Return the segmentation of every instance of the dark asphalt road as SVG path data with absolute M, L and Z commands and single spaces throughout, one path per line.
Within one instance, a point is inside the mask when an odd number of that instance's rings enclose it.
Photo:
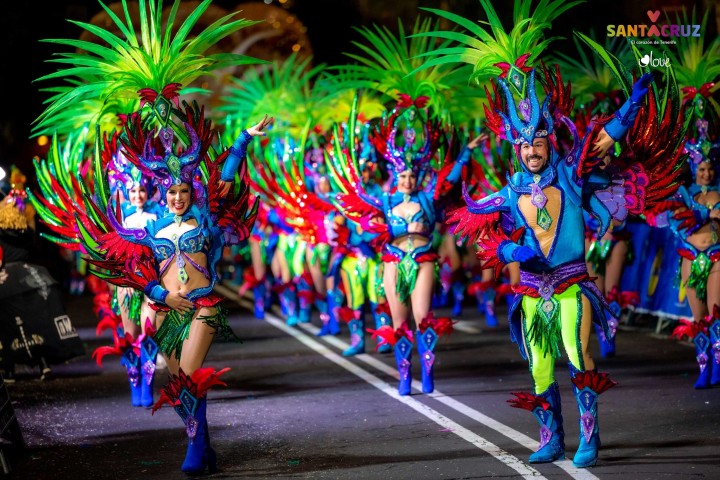
M 208 410 L 211 437 L 218 454 L 220 471 L 213 478 L 433 479 L 509 478 L 646 479 L 720 479 L 720 388 L 699 391 L 692 388 L 697 373 L 691 346 L 650 335 L 653 325 L 618 332 L 618 356 L 597 363 L 621 385 L 600 396 L 601 454 L 597 467 L 586 470 L 574 470 L 569 461 L 529 466 L 526 459 L 536 444 L 537 425 L 530 413 L 508 407 L 509 392 L 527 391 L 531 384 L 527 367 L 510 341 L 506 328 L 478 333 L 479 321 L 469 309 L 459 329 L 436 349 L 436 394 L 396 397 L 393 357 L 374 353 L 345 360 L 339 353 L 348 340 L 346 333 L 334 340 L 317 339 L 310 328 L 285 329 L 280 321 L 257 321 L 230 300 L 232 328 L 245 340 L 243 344 L 215 342 L 206 364 L 233 369 L 223 377 L 229 386 L 211 391 Z M 52 379 L 42 382 L 23 372 L 9 390 L 28 448 L 14 470 L 14 479 L 184 479 L 179 469 L 187 445 L 183 426 L 174 412 L 166 407 L 151 417 L 149 409 L 131 408 L 125 372 L 115 358 L 106 358 L 106 368 L 99 369 L 88 356 L 55 367 Z M 565 407 L 568 456 L 577 448 L 577 413 L 564 360 L 556 365 Z M 109 339 L 96 339 L 87 297 L 69 299 L 67 308 L 87 345 L 88 353 Z M 419 362 L 414 361 L 415 378 L 419 378 Z M 161 372 L 156 386 L 165 381 L 165 372 Z

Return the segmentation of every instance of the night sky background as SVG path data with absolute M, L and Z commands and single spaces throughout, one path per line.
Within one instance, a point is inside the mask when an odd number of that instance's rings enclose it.
M 35 140 L 29 140 L 31 123 L 42 111 L 42 103 L 48 95 L 38 90 L 42 87 L 51 86 L 51 81 L 33 83 L 33 80 L 54 71 L 57 65 L 46 62 L 58 46 L 39 41 L 45 38 L 77 38 L 82 30 L 66 20 L 70 18 L 87 22 L 102 9 L 96 0 L 47 1 L 17 0 L 1 0 L 2 12 L 0 16 L 0 30 L 3 52 L 0 67 L 2 102 L 0 109 L 0 166 L 19 165 L 28 177 L 32 176 L 32 156 L 45 154 Z M 419 12 L 418 7 L 444 8 L 470 18 L 485 19 L 478 0 L 285 0 L 283 7 L 295 15 L 306 25 L 316 63 L 340 64 L 348 61 L 342 52 L 355 51 L 350 42 L 359 37 L 352 27 L 361 25 L 382 24 L 397 31 L 397 18 L 410 28 Z M 673 9 L 681 5 L 702 7 L 703 0 L 650 0 L 644 1 L 588 0 L 562 16 L 553 26 L 552 34 L 570 38 L 574 29 L 587 33 L 592 29 L 603 37 L 607 24 L 648 24 L 647 11 L 660 8 Z M 496 9 L 507 26 L 512 15 L 512 0 L 494 1 Z M 229 10 L 235 9 L 243 2 L 217 0 L 213 3 Z M 573 51 L 572 41 L 555 41 L 552 48 Z M 716 34 L 715 21 L 711 18 L 708 38 Z M 266 0 L 276 5 L 280 6 L 279 0 Z M 172 0 L 165 0 L 164 6 L 172 5 Z

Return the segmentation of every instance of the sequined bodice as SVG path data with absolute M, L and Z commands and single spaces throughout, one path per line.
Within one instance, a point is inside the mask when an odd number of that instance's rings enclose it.
M 170 238 L 155 237 L 154 241 L 153 250 L 156 257 L 161 260 L 165 260 L 180 252 L 191 254 L 206 251 L 206 239 L 200 226 L 198 226 L 179 235 L 174 233 Z

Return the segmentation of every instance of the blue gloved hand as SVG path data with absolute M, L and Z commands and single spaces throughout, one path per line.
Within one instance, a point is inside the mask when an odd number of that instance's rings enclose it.
M 529 260 L 537 256 L 537 253 L 532 248 L 525 246 L 521 246 L 513 252 L 513 258 L 515 261 L 524 262 Z
M 648 92 L 648 88 L 650 84 L 654 81 L 654 77 L 653 73 L 645 73 L 634 83 L 632 88 L 631 97 L 632 102 L 637 103 L 641 102 Z

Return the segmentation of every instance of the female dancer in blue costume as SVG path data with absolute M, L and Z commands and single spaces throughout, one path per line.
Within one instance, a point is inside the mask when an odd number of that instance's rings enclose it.
M 225 53 L 208 53 L 220 40 L 252 23 L 229 14 L 203 30 L 194 25 L 210 5 L 210 0 L 203 1 L 190 10 L 181 25 L 177 22 L 180 0 L 165 10 L 160 0 L 141 2 L 140 25 L 133 25 L 131 15 L 119 16 L 101 4 L 119 35 L 95 26 L 77 23 L 97 35 L 98 44 L 87 41 L 54 39 L 52 43 L 72 48 L 73 54 L 61 55 L 64 68 L 45 78 L 66 80 L 73 86 L 58 89 L 42 119 L 61 116 L 67 105 L 109 105 L 116 100 L 139 97 L 139 110 L 129 116 L 120 138 L 124 155 L 145 175 L 155 178 L 169 213 L 141 229 L 125 228 L 109 200 L 109 189 L 102 166 L 97 160 L 105 148 L 97 141 L 94 190 L 78 181 L 67 187 L 73 194 L 59 192 L 64 203 L 56 209 L 68 227 L 51 224 L 49 228 L 82 244 L 95 275 L 115 285 L 144 291 L 157 312 L 155 342 L 166 357 L 170 378 L 153 410 L 169 402 L 184 422 L 189 441 L 182 471 L 193 474 L 216 470 L 215 452 L 211 447 L 206 417 L 208 389 L 219 383 L 222 372 L 202 367 L 215 334 L 227 335 L 231 333 L 223 312 L 216 307 L 222 299 L 211 292 L 217 279 L 216 267 L 224 247 L 248 239 L 257 213 L 257 202 L 251 202 L 246 176 L 245 159 L 247 142 L 274 121 L 267 118 L 242 133 L 229 149 L 214 143 L 217 136 L 197 103 L 180 105 L 179 92 L 200 76 L 212 74 L 217 68 L 252 63 L 249 57 Z M 121 0 L 123 10 L 130 11 L 126 0 Z M 83 202 L 71 202 L 71 198 L 81 198 Z M 230 193 L 236 177 L 240 179 Z
M 152 337 L 155 314 L 143 292 L 129 288 L 117 287 L 115 291 L 117 306 L 122 322 L 123 335 L 118 335 L 131 343 L 130 348 L 123 349 L 121 361 L 127 370 L 131 388 L 131 400 L 133 405 L 147 407 L 153 405 L 153 386 L 158 354 L 158 349 Z M 111 167 L 110 176 L 111 188 L 114 187 L 123 194 L 121 206 L 123 228 L 142 229 L 150 222 L 164 215 L 164 209 L 148 197 L 155 191 L 152 179 L 144 175 L 124 158 L 122 151 L 118 149 L 113 157 L 114 161 Z
M 369 194 L 357 179 L 355 184 L 346 181 L 345 194 L 338 195 L 344 215 L 360 224 L 364 230 L 381 234 L 375 243 L 382 246 L 383 284 L 391 315 L 393 327 L 383 326 L 375 332 L 384 341 L 393 345 L 400 378 L 398 389 L 400 395 L 408 395 L 411 390 L 412 335 L 407 326 L 411 310 L 417 328 L 415 337 L 422 360 L 422 392 L 431 393 L 434 389 L 433 368 L 435 356 L 433 352 L 440 336 L 452 330 L 449 319 L 436 319 L 431 311 L 437 254 L 433 249 L 431 237 L 437 221 L 435 192 L 444 182 L 451 183 L 457 182 L 461 175 L 463 164 L 461 160 L 447 165 L 439 172 L 432 171 L 429 164 L 437 151 L 440 134 L 439 122 L 426 119 L 427 112 L 424 108 L 428 98 L 411 99 L 404 94 L 389 116 L 383 119 L 371 137 L 377 152 L 386 159 L 392 177 L 393 189 L 389 192 L 379 192 L 374 196 Z M 352 164 L 336 149 L 334 161 Z M 402 126 L 404 145 L 398 147 L 396 134 Z M 416 124 L 421 124 L 422 135 L 416 137 Z M 356 171 L 350 178 L 358 178 Z M 436 174 L 429 180 L 424 177 Z
M 338 234 L 337 245 L 334 252 L 334 260 L 330 272 L 330 278 L 341 278 L 345 291 L 346 307 L 339 310 L 339 317 L 347 320 L 351 338 L 351 346 L 343 352 L 343 356 L 350 356 L 365 352 L 365 331 L 364 308 L 367 303 L 377 329 L 390 325 L 390 318 L 381 305 L 386 299 L 381 285 L 382 279 L 382 266 L 380 258 L 373 246 L 378 234 L 365 231 L 360 224 L 354 221 L 338 216 L 336 220 Z M 360 179 L 362 187 L 369 195 L 377 198 L 383 195 L 381 187 L 371 178 L 376 164 L 370 160 L 360 161 L 361 174 Z M 383 344 L 378 346 L 378 352 L 385 353 L 391 350 L 389 345 Z
M 118 235 L 125 240 L 151 249 L 156 280 L 151 280 L 144 285 L 144 291 L 158 311 L 156 319 L 157 330 L 154 339 L 165 358 L 171 375 L 169 384 L 165 387 L 155 409 L 164 403 L 172 404 L 185 423 L 190 441 L 182 470 L 191 473 L 215 468 L 215 454 L 210 446 L 206 415 L 207 402 L 206 391 L 222 372 L 201 368 L 215 335 L 232 336 L 223 313 L 216 305 L 221 299 L 211 293 L 217 278 L 216 268 L 223 246 L 248 237 L 255 213 L 245 216 L 247 205 L 247 191 L 242 195 L 232 210 L 216 211 L 211 206 L 227 195 L 238 168 L 243 166 L 247 144 L 252 136 L 263 135 L 263 131 L 274 119 L 265 119 L 242 133 L 224 157 L 224 165 L 215 185 L 208 185 L 209 193 L 194 180 L 199 162 L 207 156 L 211 133 L 201 116 L 196 116 L 193 122 L 184 124 L 191 142 L 185 151 L 175 155 L 172 129 L 164 128 L 158 133 L 165 153 L 158 153 L 147 145 L 155 132 L 144 132 L 139 127 L 139 118 L 133 118 L 122 142 L 129 158 L 141 171 L 156 178 L 167 204 L 168 215 L 148 223 L 143 230 L 115 226 Z M 186 114 L 190 119 L 198 113 L 187 107 Z M 245 178 L 242 169 L 239 178 Z
M 668 211 L 654 219 L 658 226 L 669 226 L 681 243 L 678 252 L 682 258 L 680 269 L 681 282 L 684 286 L 693 316 L 693 322 L 682 321 L 673 334 L 679 338 L 686 334 L 695 344 L 697 361 L 701 372 L 694 386 L 700 390 L 720 383 L 720 317 L 717 309 L 720 305 L 720 189 L 717 172 L 720 153 L 720 142 L 711 143 L 711 138 L 717 138 L 717 131 L 712 136 L 706 120 L 697 120 L 694 137 L 685 144 L 694 183 L 687 186 L 681 186 L 676 197 L 678 201 L 673 207 L 673 212 Z

